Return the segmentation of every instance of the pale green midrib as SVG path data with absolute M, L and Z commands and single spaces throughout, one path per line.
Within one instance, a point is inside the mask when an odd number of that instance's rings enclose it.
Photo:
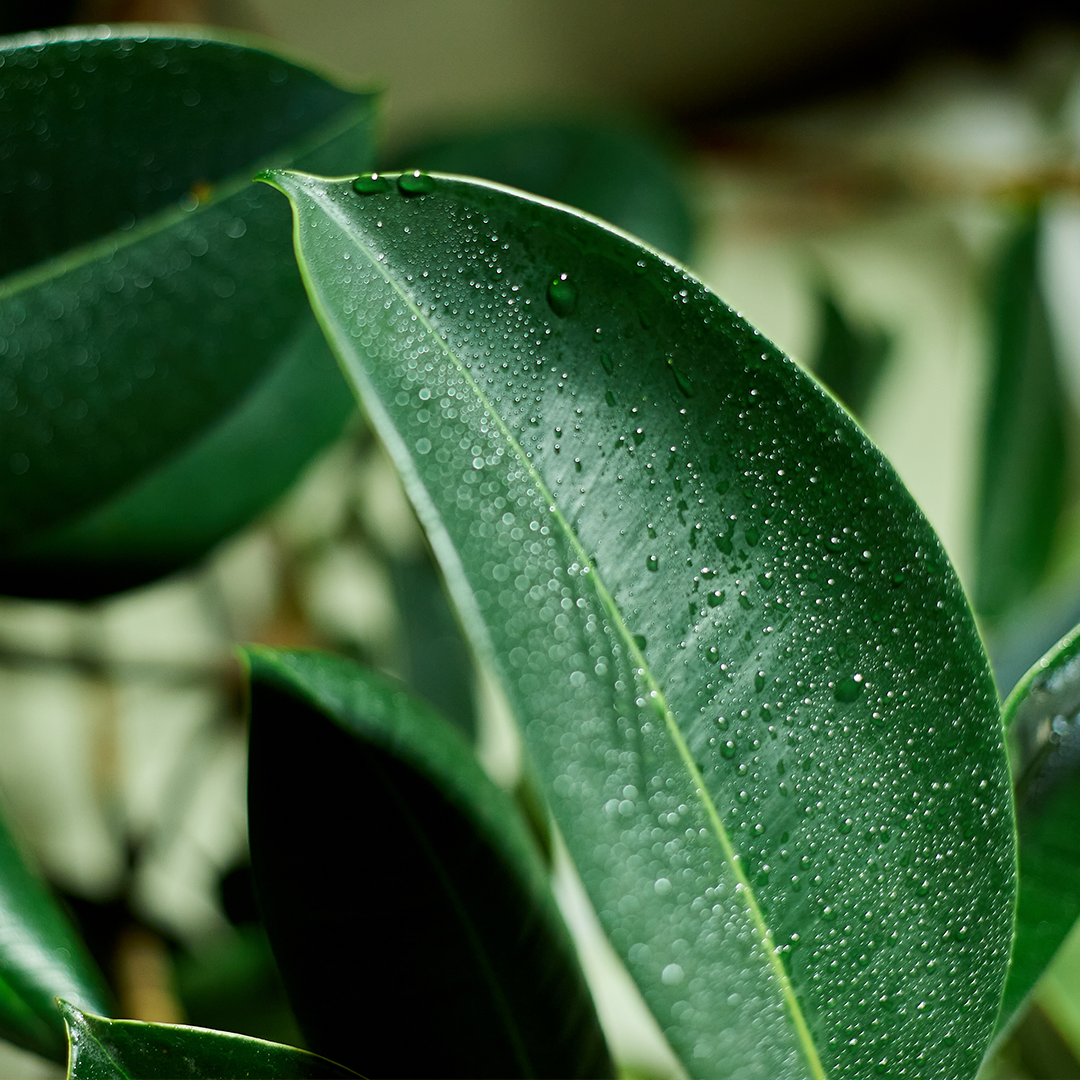
M 527 473 L 532 476 L 539 492 L 545 497 L 548 507 L 589 575 L 595 589 L 629 652 L 636 662 L 641 676 L 662 710 L 666 726 L 695 787 L 696 792 L 746 904 L 793 1022 L 799 1042 L 814 1080 L 826 1080 L 826 1074 L 795 993 L 750 884 L 721 819 L 660 686 L 593 563 L 559 508 L 551 492 L 497 410 L 424 313 L 390 275 L 371 249 L 350 231 L 350 224 L 330 201 L 335 213 L 326 212 L 364 252 L 386 282 L 412 312 L 481 401 Z
M 353 127 L 370 106 L 371 98 L 365 99 L 350 105 L 316 128 L 314 134 L 264 156 L 249 167 L 224 179 L 219 183 L 211 183 L 211 196 L 189 209 L 173 204 L 148 216 L 129 230 L 115 230 L 23 270 L 15 271 L 0 280 L 0 300 L 8 299 L 106 257 L 114 255 L 170 228 L 176 224 L 233 197 L 252 183 L 252 177 L 272 160 L 295 160 L 303 157 Z

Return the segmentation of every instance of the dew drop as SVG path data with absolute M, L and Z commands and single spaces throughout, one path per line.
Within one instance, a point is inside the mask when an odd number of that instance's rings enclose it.
M 609 375 L 613 374 L 614 367 L 613 362 L 609 354 L 605 352 L 601 352 L 600 357 L 601 364 L 605 372 Z M 549 298 L 550 296 L 550 289 L 549 291 Z
M 648 571 L 655 572 L 658 570 L 658 558 L 654 555 L 649 555 L 646 560 L 646 567 Z
M 666 985 L 677 985 L 683 981 L 684 977 L 684 970 L 678 963 L 670 963 L 664 967 L 661 973 L 661 981 Z
M 434 178 L 418 169 L 401 174 L 397 182 L 399 190 L 403 195 L 414 196 L 430 194 L 435 190 L 435 183 Z
M 695 396 L 696 391 L 692 381 L 676 366 L 672 358 L 667 358 L 667 364 L 671 371 L 678 387 L 683 396 L 687 398 L 691 398 Z
M 720 746 L 720 753 L 724 758 L 729 760 L 735 757 L 736 751 L 736 743 L 732 740 L 727 740 Z
M 754 681 L 754 686 L 755 692 L 759 693 L 763 691 L 766 679 L 764 671 L 759 671 L 755 674 Z
M 390 182 L 383 176 L 377 173 L 372 173 L 359 176 L 353 181 L 353 189 L 357 194 L 365 196 L 383 193 L 390 190 Z
M 861 693 L 863 678 L 861 673 L 841 679 L 834 688 L 834 696 L 837 701 L 845 704 L 854 702 Z
M 566 317 L 572 314 L 576 307 L 577 301 L 577 288 L 569 281 L 567 273 L 562 273 L 549 284 L 547 291 L 547 299 L 549 306 L 554 313 L 560 317 Z
M 725 593 L 720 590 L 715 590 L 707 595 L 707 603 L 709 607 L 716 607 L 723 603 Z
M 635 644 L 639 650 L 645 650 L 647 643 L 646 636 L 639 634 L 634 634 L 633 639 Z

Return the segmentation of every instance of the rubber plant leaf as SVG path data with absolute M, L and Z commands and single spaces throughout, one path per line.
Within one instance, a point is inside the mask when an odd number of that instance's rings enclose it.
M 58 995 L 78 1003 L 81 1007 L 99 1012 L 108 1011 L 109 995 L 101 975 L 79 937 L 39 879 L 28 868 L 6 828 L 0 820 L 0 1036 L 27 1049 L 61 1062 L 65 1060 L 66 1042 L 64 1023 L 55 1003 Z
M 688 1071 L 699 1076 L 972 1076 L 994 1026 L 1009 957 L 1016 882 L 1010 779 L 995 688 L 963 591 L 934 533 L 885 459 L 825 392 L 687 272 L 634 240 L 580 214 L 494 185 L 420 173 L 351 182 L 276 171 L 265 176 L 293 201 L 297 252 L 314 309 L 416 505 L 472 642 L 498 672 L 563 835 L 602 923 Z
M 82 1011 L 65 1001 L 60 1004 L 68 1028 L 69 1042 L 68 1080 L 198 1080 L 224 1077 L 293 1080 L 354 1077 L 359 1074 L 326 1059 L 303 1050 L 242 1035 L 196 1027 L 108 1019 Z
M 253 870 L 267 929 L 298 1020 L 310 1046 L 371 1076 L 610 1076 L 612 1067 L 576 954 L 553 900 L 542 860 L 513 800 L 484 775 L 463 735 L 421 701 L 377 675 L 335 656 L 247 647 L 253 689 L 249 778 L 249 824 Z M 422 1037 L 402 1040 L 400 1017 L 422 1007 Z
M 1065 505 L 1067 464 L 1066 429 L 1070 419 L 1038 272 L 1039 215 L 1032 211 L 1024 216 L 1003 252 L 991 297 L 993 356 L 991 386 L 984 432 L 983 460 L 976 543 L 977 562 L 974 601 L 976 610 L 988 619 L 998 619 L 1030 594 L 1041 580 L 1049 560 L 1058 521 Z
M 249 180 L 260 163 L 308 163 L 309 168 L 359 168 L 372 157 L 373 96 L 347 90 L 265 48 L 202 30 L 81 27 L 0 41 L 0 224 L 5 238 L 0 269 L 0 590 L 25 595 L 83 597 L 142 582 L 198 557 L 282 492 L 306 460 L 339 431 L 353 407 L 313 322 L 288 247 L 288 215 Z M 286 424 L 254 424 L 251 416 L 286 413 L 296 398 L 302 403 Z M 255 484 L 246 465 L 261 463 Z
M 1078 837 L 1080 833 L 1080 628 L 1076 628 L 1030 670 L 1013 691 L 1003 709 L 1014 781 L 1019 848 L 1020 884 L 1014 953 L 1004 995 L 999 1026 L 1003 1031 L 1019 1014 L 1021 1006 L 1080 915 L 1080 868 L 1077 864 Z

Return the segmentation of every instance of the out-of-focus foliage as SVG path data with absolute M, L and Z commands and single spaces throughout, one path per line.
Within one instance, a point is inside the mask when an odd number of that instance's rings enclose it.
M 328 171 L 353 171 L 370 160 L 373 98 L 338 87 L 275 54 L 231 40 L 145 30 L 116 33 L 98 28 L 6 39 L 0 68 L 1 224 L 6 238 L 0 263 L 0 384 L 6 421 L 0 429 L 0 588 L 13 595 L 87 598 L 152 579 L 200 556 L 279 496 L 313 454 L 339 433 L 350 408 L 289 259 L 288 220 L 249 184 L 252 171 L 268 161 L 304 163 Z

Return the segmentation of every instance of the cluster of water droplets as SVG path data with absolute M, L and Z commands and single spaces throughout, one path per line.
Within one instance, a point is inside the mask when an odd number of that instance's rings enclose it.
M 959 588 L 933 536 L 878 453 L 769 345 L 683 271 L 547 207 L 518 212 L 505 195 L 445 179 L 409 193 L 401 177 L 319 190 L 301 213 L 312 263 L 329 268 L 318 285 L 356 351 L 356 380 L 386 411 L 388 438 L 429 498 L 429 524 L 447 530 L 469 582 L 457 592 L 491 641 L 584 879 L 615 944 L 639 974 L 672 1044 L 703 1062 L 791 1073 L 800 1054 L 781 983 L 790 980 L 827 1068 L 849 1076 L 969 1072 L 988 1033 L 1009 939 L 1008 797 L 993 690 Z M 333 226 L 345 214 L 353 231 Z

